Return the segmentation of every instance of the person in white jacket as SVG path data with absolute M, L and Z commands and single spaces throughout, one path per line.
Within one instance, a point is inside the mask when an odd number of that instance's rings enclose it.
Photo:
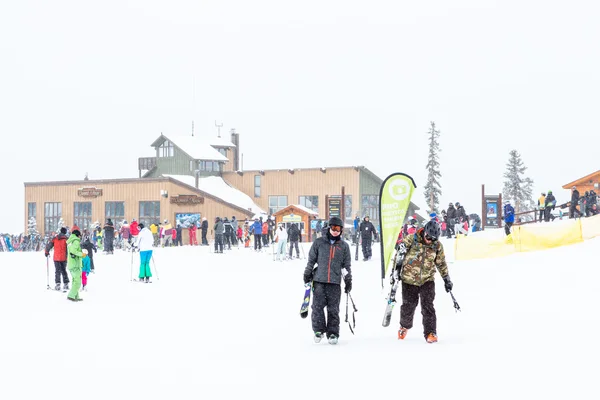
M 152 276 L 150 264 L 152 257 L 154 238 L 151 231 L 142 224 L 141 222 L 138 226 L 140 230 L 137 241 L 137 247 L 139 248 L 140 256 L 140 263 L 139 280 L 142 281 L 149 282 Z
M 288 235 L 282 224 L 279 224 L 275 235 L 275 239 L 277 242 L 277 252 L 276 259 L 282 261 L 285 259 L 287 239 Z

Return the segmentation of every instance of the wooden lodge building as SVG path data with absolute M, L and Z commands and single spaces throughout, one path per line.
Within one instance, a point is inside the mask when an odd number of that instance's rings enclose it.
M 351 226 L 354 217 L 369 215 L 373 223 L 378 226 L 380 178 L 363 166 L 240 171 L 239 134 L 232 130 L 230 140 L 219 137 L 208 140 L 192 136 L 175 137 L 160 135 L 151 145 L 155 150 L 155 156 L 138 158 L 139 178 L 43 182 L 25 182 L 24 227 L 26 233 L 29 219 L 35 217 L 39 232 L 45 235 L 58 230 L 60 219 L 67 226 L 77 225 L 82 229 L 91 227 L 96 223 L 103 225 L 110 217 L 117 227 L 125 220 L 130 223 L 133 218 L 148 225 L 165 221 L 180 223 L 185 228 L 192 222 L 204 217 L 209 220 L 210 234 L 215 216 L 228 217 L 236 216 L 238 220 L 251 219 L 257 215 L 276 214 L 279 221 L 292 221 L 293 217 L 284 215 L 286 210 L 303 210 L 303 221 L 298 221 L 303 231 L 304 239 L 308 238 L 307 216 L 324 220 L 344 213 L 346 226 Z M 413 215 L 418 208 L 412 203 L 407 215 Z
M 600 170 L 599 170 L 562 186 L 563 189 L 571 190 L 574 185 L 582 196 L 586 191 L 593 190 L 598 193 L 599 192 L 600 174 Z

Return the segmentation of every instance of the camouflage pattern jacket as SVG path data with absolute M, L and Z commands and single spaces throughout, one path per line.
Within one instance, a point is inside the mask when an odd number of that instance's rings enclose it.
M 436 267 L 443 279 L 448 275 L 448 270 L 445 258 L 443 247 L 439 240 L 428 245 L 424 244 L 423 233 L 422 227 L 417 233 L 408 236 L 402 241 L 407 251 L 402 263 L 401 281 L 405 283 L 421 287 L 424 283 L 435 280 Z

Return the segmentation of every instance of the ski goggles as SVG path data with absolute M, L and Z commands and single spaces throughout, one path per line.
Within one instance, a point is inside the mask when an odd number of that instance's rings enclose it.
M 437 241 L 437 238 L 432 237 L 427 234 L 425 234 L 425 239 L 429 240 L 427 241 L 431 241 L 433 242 Z
M 342 227 L 340 226 L 335 225 L 331 225 L 330 228 L 332 231 L 336 232 L 340 232 L 342 231 Z

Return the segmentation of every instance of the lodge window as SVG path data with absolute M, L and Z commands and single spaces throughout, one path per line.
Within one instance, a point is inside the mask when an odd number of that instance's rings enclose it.
M 198 170 L 201 171 L 213 172 L 213 171 L 217 172 L 221 171 L 221 167 L 219 162 L 215 161 L 198 161 Z
M 227 157 L 227 149 L 221 148 L 217 150 L 219 151 L 219 154 L 220 152 L 223 156 Z
M 160 221 L 160 201 L 139 201 L 139 223 L 143 223 L 147 227 L 154 223 L 154 224 L 158 225 Z
M 28 205 L 28 221 L 32 220 L 30 219 L 32 218 L 36 219 L 37 218 L 36 214 L 37 210 L 36 203 L 34 202 L 29 202 Z
M 159 146 L 158 151 L 158 157 L 173 157 L 174 155 L 174 149 L 173 144 L 168 140 L 166 140 Z
M 111 218 L 114 226 L 117 227 L 117 222 L 121 222 L 125 219 L 124 210 L 124 202 L 116 201 L 118 202 L 105 202 L 105 219 Z
M 44 232 L 46 236 L 50 236 L 54 232 L 58 232 L 60 228 L 59 223 L 62 218 L 62 203 L 58 202 L 48 202 L 44 204 L 44 220 L 45 218 Z
M 286 207 L 287 205 L 287 196 L 283 195 L 278 195 L 280 196 L 269 196 L 269 214 L 272 214 Z
M 74 202 L 74 224 L 79 227 L 82 233 L 85 228 L 89 230 L 91 226 L 92 210 L 92 202 Z
M 254 178 L 254 197 L 261 197 L 261 176 L 259 175 L 255 175 Z
M 371 220 L 379 220 L 379 195 L 362 195 L 362 217 L 368 215 Z
M 318 213 L 318 196 L 299 196 L 299 204 L 313 211 Z

